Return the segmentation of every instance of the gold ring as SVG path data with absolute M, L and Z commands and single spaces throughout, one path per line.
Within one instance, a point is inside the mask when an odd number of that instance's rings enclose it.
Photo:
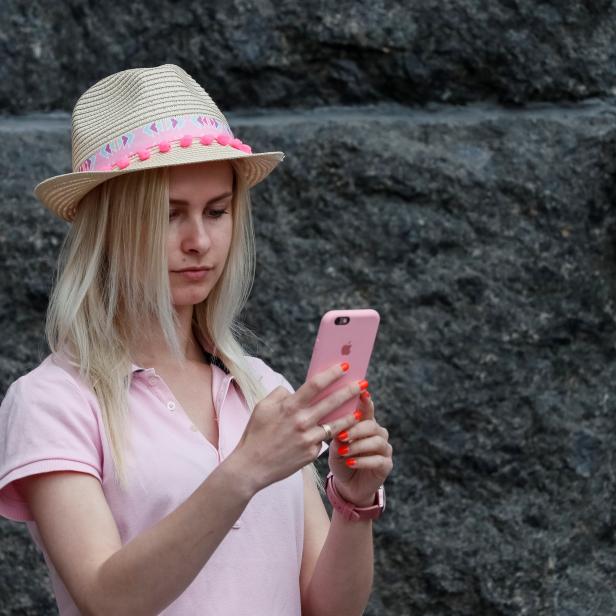
M 332 432 L 331 427 L 327 424 L 325 423 L 321 426 L 325 429 L 326 435 L 326 440 L 331 440 L 332 436 Z

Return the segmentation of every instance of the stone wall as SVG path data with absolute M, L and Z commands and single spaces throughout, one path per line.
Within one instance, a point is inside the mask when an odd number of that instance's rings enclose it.
M 465 0 L 375 1 L 339 0 L 335 4 L 314 0 L 299 2 L 259 0 L 124 2 L 112 0 L 102 3 L 69 0 L 59 3 L 41 1 L 5 0 L 0 5 L 0 109 L 13 114 L 42 110 L 71 109 L 77 97 L 93 82 L 119 69 L 170 62 L 179 63 L 200 82 L 209 83 L 209 91 L 224 109 L 252 109 L 270 106 L 293 108 L 389 101 L 407 105 L 437 101 L 452 103 L 487 100 L 514 103 L 533 101 L 579 101 L 591 96 L 613 96 L 616 83 L 616 7 L 612 0 Z
M 615 407 L 616 215 L 616 104 L 613 98 L 616 39 L 613 2 L 444 1 L 351 3 L 251 3 L 236 1 L 213 6 L 195 2 L 91 5 L 5 2 L 0 7 L 0 108 L 8 115 L 0 121 L 3 215 L 0 220 L 0 385 L 1 389 L 44 357 L 43 321 L 56 255 L 66 227 L 38 204 L 30 192 L 38 180 L 70 170 L 70 111 L 78 94 L 105 74 L 133 66 L 175 62 L 186 68 L 216 98 L 241 138 L 257 150 L 282 149 L 288 155 L 275 173 L 253 191 L 258 250 L 257 278 L 244 318 L 264 342 L 253 349 L 297 386 L 302 383 L 320 314 L 333 307 L 375 307 L 383 318 L 368 377 L 379 420 L 390 430 L 396 466 L 387 484 L 388 511 L 375 525 L 375 584 L 367 615 L 478 616 L 583 616 L 616 614 L 614 533 L 616 484 L 613 440 Z M 55 613 L 46 572 L 23 526 L 0 519 L 0 615 Z

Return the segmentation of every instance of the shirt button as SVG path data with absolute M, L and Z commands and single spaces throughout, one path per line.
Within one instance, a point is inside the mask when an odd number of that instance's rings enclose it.
M 173 401 L 169 401 L 167 404 L 167 408 L 172 411 L 174 410 L 176 406 L 174 402 Z
M 155 385 L 156 381 L 156 377 L 149 377 L 149 379 L 148 380 L 150 385 Z

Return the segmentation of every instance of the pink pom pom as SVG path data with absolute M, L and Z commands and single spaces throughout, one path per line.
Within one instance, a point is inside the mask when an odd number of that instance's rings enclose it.
M 252 153 L 252 148 L 248 144 L 244 144 L 244 143 L 237 149 L 239 149 L 244 152 L 249 154 Z
M 188 147 L 192 145 L 193 138 L 192 135 L 185 135 L 181 138 L 180 142 L 180 146 L 184 148 Z
M 169 151 L 171 146 L 170 145 L 167 141 L 160 141 L 158 145 L 159 150 L 161 153 L 165 153 Z
M 203 135 L 200 139 L 200 143 L 203 145 L 209 145 L 212 143 L 213 139 L 214 138 L 210 135 Z
M 223 146 L 225 146 L 229 144 L 232 138 L 227 134 L 223 133 L 220 133 L 216 135 L 216 139 L 219 144 Z
M 150 158 L 150 154 L 149 150 L 141 150 L 139 151 L 138 152 L 138 156 L 141 161 L 142 161 L 146 160 Z
M 240 139 L 236 138 L 233 138 L 228 144 L 234 148 L 239 149 L 239 146 L 242 145 L 242 141 Z
M 130 161 L 128 157 L 124 157 L 116 162 L 117 165 L 119 169 L 124 169 L 130 165 Z

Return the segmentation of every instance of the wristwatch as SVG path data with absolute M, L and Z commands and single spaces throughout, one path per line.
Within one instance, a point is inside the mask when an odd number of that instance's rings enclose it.
M 372 505 L 365 507 L 358 507 L 342 498 L 336 489 L 335 485 L 333 472 L 329 472 L 326 478 L 326 493 L 331 504 L 347 521 L 356 521 L 369 519 L 373 520 L 379 518 L 385 509 L 385 494 L 384 485 L 380 486 L 375 495 L 375 499 Z

